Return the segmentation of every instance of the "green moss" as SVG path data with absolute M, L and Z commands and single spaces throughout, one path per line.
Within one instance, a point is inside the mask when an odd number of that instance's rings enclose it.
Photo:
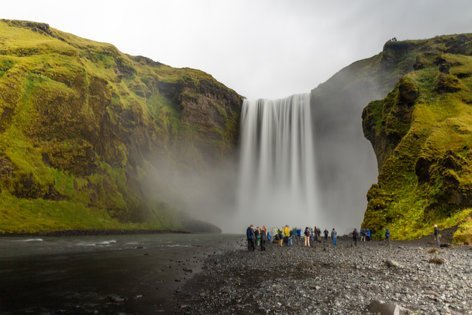
M 437 224 L 442 228 L 456 227 L 471 213 L 469 208 L 472 204 L 472 165 L 468 149 L 472 141 L 472 107 L 464 101 L 470 93 L 470 83 L 466 74 L 460 78 L 453 73 L 472 73 L 472 56 L 449 52 L 420 56 L 421 67 L 403 77 L 392 92 L 383 100 L 372 102 L 366 108 L 363 115 L 364 134 L 373 144 L 379 163 L 379 182 L 370 189 L 368 197 L 369 203 L 362 226 L 373 228 L 380 237 L 386 227 L 390 228 L 393 239 L 412 239 L 431 234 L 433 225 Z M 432 52 L 436 49 L 446 51 L 454 46 L 454 37 L 445 37 L 431 42 Z M 454 48 L 470 53 L 468 45 Z
M 7 72 L 8 72 L 9 69 L 13 67 L 14 63 L 12 60 L 8 59 L 2 59 L 4 58 L 0 59 L 0 78 Z
M 158 93 L 153 93 L 147 100 L 147 105 L 149 112 L 156 124 L 161 135 L 165 138 L 165 142 L 168 142 L 172 139 L 176 137 L 181 127 L 180 122 L 180 113 L 176 105 L 172 102 L 162 95 Z
M 458 228 L 454 234 L 454 239 L 457 243 L 468 244 L 472 244 L 472 209 L 468 209 L 466 213 L 466 211 L 464 211 L 465 215 L 464 214 L 464 218 L 462 221 L 459 225 Z M 465 217 L 467 214 L 469 216 Z
M 236 133 L 234 122 L 238 116 L 241 97 L 205 73 L 194 69 L 177 69 L 140 57 L 134 57 L 121 53 L 112 45 L 88 40 L 50 28 L 47 24 L 0 20 L 0 162 L 4 162 L 5 174 L 0 181 L 0 190 L 3 195 L 1 232 L 42 231 L 63 229 L 130 228 L 162 228 L 171 229 L 180 226 L 177 209 L 143 194 L 140 183 L 152 167 L 153 156 L 169 156 L 197 168 L 205 163 L 203 148 L 211 148 L 222 154 Z M 222 117 L 211 126 L 189 118 L 197 116 L 206 117 L 211 111 Z M 170 150 L 180 143 L 191 143 L 184 155 Z M 192 104 L 185 103 L 188 95 L 193 95 Z M 209 133 L 218 135 L 218 139 L 209 139 Z

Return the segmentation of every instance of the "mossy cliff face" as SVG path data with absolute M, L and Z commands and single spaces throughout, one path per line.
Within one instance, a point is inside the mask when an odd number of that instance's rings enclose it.
M 443 228 L 459 227 L 454 236 L 456 241 L 472 243 L 471 217 L 472 213 L 472 35 L 443 36 L 423 41 L 391 42 L 387 44 L 394 48 L 407 50 L 412 46 L 417 47 L 414 54 L 415 62 L 411 71 L 401 77 L 387 97 L 381 100 L 372 102 L 365 108 L 362 116 L 364 134 L 371 142 L 377 157 L 379 174 L 378 181 L 368 192 L 368 204 L 363 223 L 364 227 L 373 228 L 380 237 L 388 226 L 393 238 L 400 239 L 418 238 L 432 233 L 434 223 Z
M 0 232 L 29 232 L 74 229 L 156 228 L 171 229 L 180 227 L 179 217 L 167 206 L 150 199 L 142 193 L 141 181 L 153 167 L 154 161 L 164 157 L 189 168 L 205 168 L 231 154 L 237 140 L 241 97 L 205 73 L 191 69 L 175 69 L 143 57 L 134 57 L 121 53 L 112 45 L 90 41 L 54 29 L 45 24 L 2 20 L 0 28 Z
M 420 55 L 424 48 L 422 40 L 415 42 L 387 42 L 382 52 L 372 57 L 358 61 L 344 68 L 334 75 L 327 81 L 311 91 L 311 102 L 314 123 L 317 169 L 319 181 L 319 195 L 322 213 L 326 215 L 324 221 L 337 227 L 350 227 L 340 232 L 347 233 L 360 224 L 367 205 L 365 194 L 377 177 L 376 158 L 371 145 L 364 137 L 361 118 L 363 109 L 370 101 L 386 97 L 401 77 L 413 70 L 417 62 L 416 56 Z

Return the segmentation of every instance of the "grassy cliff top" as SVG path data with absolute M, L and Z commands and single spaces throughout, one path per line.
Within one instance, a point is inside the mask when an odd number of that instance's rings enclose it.
M 363 115 L 364 134 L 372 143 L 377 156 L 379 171 L 378 184 L 373 185 L 368 194 L 368 206 L 362 226 L 374 228 L 381 237 L 385 228 L 389 227 L 394 238 L 401 239 L 415 238 L 431 234 L 433 225 L 438 224 L 440 228 L 458 227 L 455 237 L 456 241 L 472 243 L 472 231 L 469 226 L 472 215 L 472 154 L 470 149 L 472 145 L 472 33 L 437 37 L 432 39 L 420 41 L 391 42 L 386 44 L 386 49 L 398 53 L 409 52 L 413 46 L 416 53 L 408 58 L 414 58 L 413 70 L 402 76 L 394 88 L 385 99 L 372 102 L 365 108 Z
M 0 232 L 33 232 L 76 229 L 119 229 L 124 228 L 181 229 L 181 222 L 173 205 L 164 203 L 158 191 L 150 191 L 143 183 L 150 181 L 150 174 L 156 174 L 156 160 L 166 160 L 183 168 L 202 169 L 232 152 L 238 137 L 238 126 L 241 97 L 206 73 L 188 68 L 177 69 L 141 56 L 130 56 L 119 51 L 113 45 L 88 40 L 51 28 L 47 24 L 24 21 L 0 20 L 0 217 Z

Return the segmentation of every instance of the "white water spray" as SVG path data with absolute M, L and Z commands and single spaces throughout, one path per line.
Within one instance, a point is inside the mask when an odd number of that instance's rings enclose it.
M 311 226 L 320 224 L 318 214 L 313 135 L 310 107 L 310 94 L 299 94 L 282 99 L 272 100 L 243 101 L 241 120 L 241 145 L 239 194 L 238 199 L 239 213 L 243 215 L 244 223 L 248 225 L 252 223 L 257 225 L 278 226 L 286 224 L 300 226 Z

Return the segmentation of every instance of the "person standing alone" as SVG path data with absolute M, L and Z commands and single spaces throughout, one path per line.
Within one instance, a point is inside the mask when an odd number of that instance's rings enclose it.
M 352 235 L 353 239 L 353 242 L 354 246 L 357 246 L 358 232 L 356 227 L 353 231 Z
M 391 237 L 390 233 L 389 228 L 386 228 L 385 235 L 385 239 L 388 246 L 390 246 L 390 235 Z
M 440 247 L 440 231 L 437 225 L 435 223 L 434 228 L 434 238 L 437 246 Z

